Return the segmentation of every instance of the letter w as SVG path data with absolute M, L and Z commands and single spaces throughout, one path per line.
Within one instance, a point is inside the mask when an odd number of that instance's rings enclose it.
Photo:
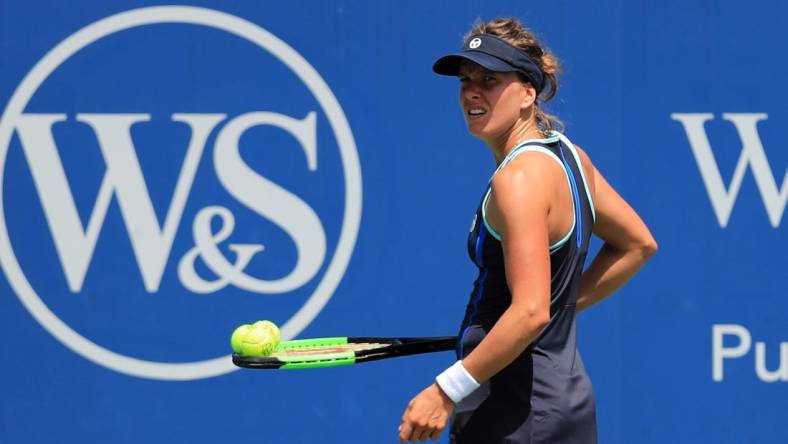
M 65 114 L 23 114 L 19 119 L 16 127 L 70 290 L 77 293 L 81 290 L 112 195 L 117 197 L 121 212 L 146 289 L 150 293 L 157 291 L 207 138 L 212 130 L 226 116 L 219 114 L 174 114 L 171 119 L 187 123 L 191 128 L 191 139 L 162 228 L 157 219 L 131 137 L 130 131 L 133 124 L 150 120 L 149 114 L 77 114 L 77 120 L 89 124 L 96 134 L 106 165 L 106 170 L 86 229 L 82 226 L 52 133 L 52 124 L 66 120 Z
M 672 113 L 671 118 L 682 123 L 686 133 L 721 228 L 726 227 L 735 202 L 748 164 L 751 168 L 771 224 L 775 228 L 779 227 L 788 199 L 788 167 L 779 191 L 775 179 L 770 167 L 757 130 L 757 122 L 768 119 L 766 113 L 725 113 L 721 116 L 735 125 L 742 144 L 742 149 L 729 188 L 725 189 L 720 172 L 704 128 L 705 122 L 715 118 L 712 113 Z

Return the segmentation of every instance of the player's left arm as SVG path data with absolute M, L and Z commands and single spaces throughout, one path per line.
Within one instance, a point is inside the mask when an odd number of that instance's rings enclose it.
M 577 312 L 582 311 L 604 299 L 621 287 L 641 268 L 658 249 L 657 244 L 649 229 L 637 213 L 617 192 L 594 166 L 587 154 L 578 148 L 584 169 L 592 190 L 596 216 L 593 233 L 605 242 L 581 278 L 577 302 Z

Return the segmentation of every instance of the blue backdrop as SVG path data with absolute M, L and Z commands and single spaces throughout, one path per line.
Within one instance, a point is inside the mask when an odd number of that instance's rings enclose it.
M 662 249 L 620 293 L 579 317 L 580 346 L 597 395 L 600 443 L 780 443 L 788 441 L 788 275 L 785 264 L 788 151 L 784 149 L 788 66 L 783 58 L 786 6 L 778 2 L 624 1 L 583 2 L 359 1 L 292 2 L 198 1 L 186 6 L 148 9 L 156 2 L 111 1 L 7 1 L 0 3 L 0 255 L 4 276 L 0 283 L 0 442 L 238 442 L 396 442 L 397 424 L 407 401 L 454 360 L 450 352 L 318 371 L 267 372 L 235 371 L 229 362 L 229 336 L 236 325 L 262 318 L 278 322 L 288 337 L 347 335 L 418 336 L 456 334 L 475 275 L 464 244 L 475 206 L 495 163 L 483 144 L 467 135 L 457 103 L 457 81 L 431 74 L 432 61 L 458 46 L 473 20 L 513 14 L 534 28 L 563 62 L 565 72 L 551 110 L 563 118 L 567 133 L 647 221 Z

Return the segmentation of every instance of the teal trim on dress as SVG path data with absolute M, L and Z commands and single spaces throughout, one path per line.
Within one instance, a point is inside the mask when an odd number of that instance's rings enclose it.
M 554 244 L 550 246 L 550 248 L 551 252 L 556 250 L 565 244 L 569 239 L 574 230 L 576 225 L 576 220 L 572 225 L 570 229 L 565 236 Z
M 488 188 L 483 200 L 481 208 L 483 223 L 488 232 L 497 240 L 501 242 L 501 235 L 488 223 L 486 215 L 486 206 L 491 194 L 491 185 L 492 179 L 496 173 L 520 154 L 524 152 L 540 152 L 549 156 L 555 160 L 561 167 L 565 174 L 570 191 L 572 193 L 572 186 L 569 177 L 569 173 L 561 160 L 552 152 L 541 146 L 529 146 L 528 143 L 538 141 L 545 143 L 553 143 L 559 141 L 559 136 L 557 132 L 553 132 L 557 135 L 546 139 L 530 139 L 520 144 L 507 155 L 498 167 L 488 182 Z M 573 208 L 573 221 L 572 225 L 565 236 L 560 240 L 550 246 L 549 251 L 554 251 L 561 247 L 570 237 L 576 226 L 576 210 L 574 200 L 572 200 Z
M 482 203 L 482 217 L 484 225 L 488 231 L 494 238 L 500 242 L 501 240 L 500 234 L 490 226 L 487 220 L 486 215 L 486 206 L 490 196 L 491 192 L 491 187 L 488 188 Z
M 538 139 L 528 139 L 524 141 L 519 142 L 510 152 L 504 159 L 501 163 L 496 170 L 496 172 L 516 157 L 522 149 L 527 147 L 530 143 L 535 142 L 546 144 L 554 143 L 560 140 L 559 134 L 554 132 L 556 134 L 548 138 Z

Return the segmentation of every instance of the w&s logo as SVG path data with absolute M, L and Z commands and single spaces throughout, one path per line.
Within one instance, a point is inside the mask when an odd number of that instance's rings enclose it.
M 764 113 L 723 113 L 722 118 L 732 123 L 736 128 L 742 147 L 730 184 L 725 186 L 713 150 L 703 124 L 714 119 L 714 115 L 710 113 L 673 113 L 670 117 L 683 125 L 718 221 L 721 227 L 726 227 L 737 199 L 741 185 L 748 167 L 753 175 L 771 224 L 775 228 L 779 227 L 788 201 L 788 169 L 782 173 L 782 185 L 778 188 L 774 173 L 771 168 L 763 147 L 757 128 L 758 122 L 766 120 L 768 116 Z
M 175 6 L 137 9 L 108 17 L 86 27 L 61 42 L 33 67 L 14 92 L 0 119 L 0 263 L 13 290 L 32 316 L 63 344 L 93 362 L 132 376 L 169 380 L 187 380 L 219 375 L 234 369 L 225 351 L 231 326 L 269 312 L 282 325 L 283 338 L 293 338 L 317 316 L 342 279 L 355 245 L 361 214 L 361 174 L 354 138 L 341 106 L 318 72 L 290 46 L 251 22 L 210 9 Z M 64 279 L 52 279 L 45 257 L 56 257 Z M 74 96 L 51 92 L 47 82 L 73 86 Z M 116 72 L 107 75 L 107 61 L 123 53 Z M 91 146 L 100 169 L 74 152 L 88 152 Z M 199 38 L 206 38 L 203 47 L 183 46 Z M 86 69 L 98 72 L 95 82 L 86 81 Z M 62 112 L 72 102 L 83 108 Z M 135 53 L 133 48 L 147 42 L 149 47 Z M 73 59 L 81 57 L 89 61 L 74 66 Z M 48 238 L 35 228 L 45 225 Z M 161 337 L 170 338 L 157 349 Z
M 198 212 L 193 225 L 195 247 L 183 256 L 178 268 L 180 280 L 187 289 L 199 293 L 212 293 L 229 284 L 257 293 L 281 293 L 298 288 L 314 276 L 325 258 L 326 242 L 323 226 L 312 208 L 297 196 L 251 169 L 240 156 L 239 141 L 244 132 L 256 126 L 271 125 L 287 132 L 297 139 L 303 149 L 310 170 L 317 170 L 316 120 L 313 112 L 301 121 L 274 113 L 258 112 L 241 115 L 225 123 L 226 116 L 219 114 L 173 114 L 172 121 L 188 124 L 191 138 L 162 227 L 157 219 L 131 136 L 132 126 L 151 120 L 149 114 L 76 114 L 76 120 L 91 126 L 107 166 L 86 228 L 82 226 L 53 135 L 52 125 L 67 120 L 64 114 L 24 114 L 17 118 L 16 127 L 71 292 L 80 292 L 97 240 L 112 198 L 117 200 L 146 289 L 150 293 L 157 292 L 177 229 L 209 136 L 219 124 L 225 124 L 217 136 L 213 152 L 215 171 L 220 182 L 230 195 L 259 215 L 272 221 L 291 236 L 298 252 L 296 265 L 286 277 L 272 281 L 256 279 L 244 273 L 245 266 L 265 246 L 233 244 L 228 246 L 236 253 L 236 260 L 230 264 L 215 247 L 229 237 L 235 225 L 233 213 L 221 206 L 206 207 Z M 193 269 L 198 255 L 218 278 L 212 281 L 203 280 Z M 216 217 L 220 222 L 218 233 L 212 233 L 211 223 Z

